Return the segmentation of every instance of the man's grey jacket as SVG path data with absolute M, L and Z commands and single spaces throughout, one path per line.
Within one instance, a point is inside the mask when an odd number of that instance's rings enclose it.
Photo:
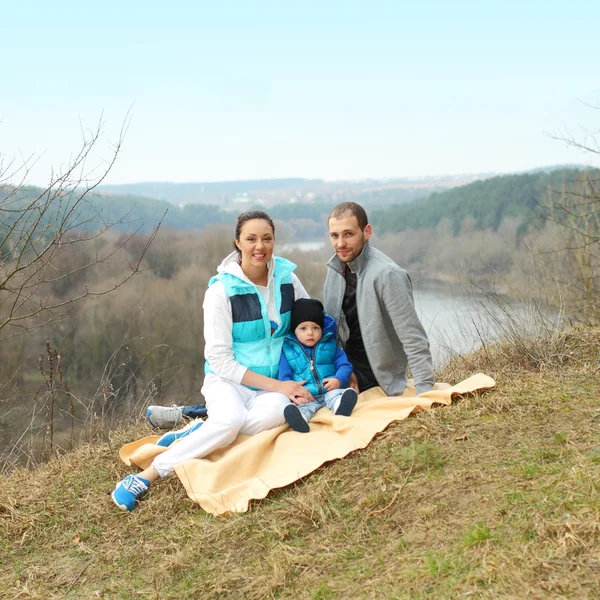
M 376 380 L 388 395 L 400 395 L 406 387 L 406 371 L 409 363 L 418 394 L 431 390 L 435 381 L 428 338 L 415 309 L 412 284 L 408 273 L 382 252 L 372 247 L 367 240 L 360 255 L 348 265 L 357 275 L 357 289 L 356 293 L 357 311 L 361 333 L 369 362 Z M 324 305 L 326 313 L 333 316 L 338 326 L 338 338 L 343 348 L 349 336 L 349 330 L 342 308 L 342 303 L 346 286 L 344 272 L 346 265 L 335 255 L 329 260 L 324 292 Z

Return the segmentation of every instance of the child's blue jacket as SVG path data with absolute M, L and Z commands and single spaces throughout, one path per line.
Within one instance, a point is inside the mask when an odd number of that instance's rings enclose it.
M 340 380 L 341 388 L 347 387 L 352 371 L 352 366 L 343 349 L 337 347 L 335 321 L 331 316 L 325 315 L 323 333 L 322 337 L 312 349 L 299 342 L 293 332 L 288 333 L 285 337 L 280 361 L 278 379 L 282 380 L 307 381 L 304 385 L 314 396 L 322 395 L 327 392 L 323 386 L 323 380 L 334 377 Z

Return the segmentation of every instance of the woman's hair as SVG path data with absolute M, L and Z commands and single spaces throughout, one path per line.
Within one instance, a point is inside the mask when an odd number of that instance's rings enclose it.
M 331 212 L 328 219 L 335 218 L 339 219 L 343 217 L 348 213 L 355 217 L 361 230 L 364 230 L 368 223 L 368 218 L 365 209 L 360 205 L 354 202 L 344 202 L 337 205 Z
M 274 235 L 275 235 L 275 226 L 273 221 L 269 215 L 263 211 L 259 210 L 254 210 L 241 213 L 238 217 L 235 232 L 235 240 L 240 240 L 241 230 L 244 224 L 248 221 L 256 219 L 259 219 L 267 221 L 271 227 Z M 234 240 L 234 247 L 238 254 L 242 254 L 241 253 Z

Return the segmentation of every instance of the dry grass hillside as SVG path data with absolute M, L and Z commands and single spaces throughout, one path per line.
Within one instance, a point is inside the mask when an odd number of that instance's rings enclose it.
M 148 432 L 143 422 L 114 434 L 110 444 L 82 447 L 33 471 L 19 470 L 3 478 L 0 493 L 0 599 L 98 598 L 309 599 L 600 598 L 600 329 L 585 329 L 562 334 L 528 347 L 505 343 L 453 361 L 439 377 L 452 383 L 480 370 L 496 378 L 498 388 L 484 395 L 464 398 L 451 406 L 422 413 L 390 427 L 367 447 L 252 505 L 248 514 L 214 518 L 191 503 L 176 477 L 160 483 L 132 514 L 121 513 L 113 506 L 108 493 L 127 470 L 116 457 L 121 444 Z

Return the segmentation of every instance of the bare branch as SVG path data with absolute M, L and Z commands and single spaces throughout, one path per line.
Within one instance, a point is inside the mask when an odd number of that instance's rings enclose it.
M 118 280 L 99 288 L 70 292 L 65 298 L 56 294 L 59 283 L 84 271 L 109 262 L 125 250 L 127 243 L 141 230 L 140 226 L 122 242 L 104 251 L 96 250 L 95 255 L 77 261 L 66 268 L 60 266 L 64 252 L 69 248 L 84 248 L 118 225 L 126 223 L 131 211 L 115 220 L 105 218 L 100 210 L 94 206 L 93 195 L 98 185 L 103 182 L 118 158 L 130 120 L 131 107 L 123 120 L 117 142 L 109 142 L 110 157 L 101 160 L 101 166 L 90 167 L 92 152 L 96 149 L 103 134 L 104 123 L 102 116 L 93 130 L 85 129 L 81 123 L 82 142 L 78 150 L 65 167 L 51 173 L 47 186 L 39 190 L 25 184 L 33 157 L 28 157 L 19 165 L 0 157 L 0 253 L 0 332 L 11 325 L 23 332 L 63 317 L 66 308 L 85 298 L 102 296 L 110 293 L 122 286 L 140 271 L 142 262 L 163 221 L 162 217 L 133 263 L 126 259 L 129 269 Z M 20 182 L 12 185 L 8 183 L 17 174 L 21 176 Z

